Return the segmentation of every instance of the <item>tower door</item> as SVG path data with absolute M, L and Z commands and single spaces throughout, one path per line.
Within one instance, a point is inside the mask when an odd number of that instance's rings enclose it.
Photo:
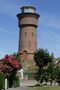
M 26 50 L 24 50 L 22 54 L 24 59 L 27 60 L 28 60 L 28 54 Z

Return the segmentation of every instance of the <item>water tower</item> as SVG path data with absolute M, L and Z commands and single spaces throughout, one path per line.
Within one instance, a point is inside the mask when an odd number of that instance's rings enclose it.
M 17 14 L 19 29 L 19 46 L 18 51 L 22 57 L 24 59 L 29 60 L 33 59 L 34 52 L 37 50 L 37 30 L 36 32 L 37 24 L 39 16 L 36 12 L 36 8 L 31 6 L 25 6 L 21 8 L 21 13 Z

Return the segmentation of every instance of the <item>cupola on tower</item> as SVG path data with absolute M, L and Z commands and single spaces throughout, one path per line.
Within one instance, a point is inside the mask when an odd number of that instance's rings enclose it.
M 39 16 L 36 12 L 36 8 L 31 6 L 25 6 L 21 8 L 21 13 L 17 14 L 18 19 L 19 31 L 19 46 L 18 51 L 24 60 L 25 59 L 29 60 L 33 59 L 34 52 L 37 50 L 37 30 L 36 32 L 37 24 Z

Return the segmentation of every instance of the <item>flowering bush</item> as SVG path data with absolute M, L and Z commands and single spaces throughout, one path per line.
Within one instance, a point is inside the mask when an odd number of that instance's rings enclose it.
M 21 65 L 18 59 L 16 59 L 16 56 L 12 55 L 6 55 L 4 58 L 0 59 L 0 73 L 3 73 L 8 80 L 9 82 L 9 87 L 12 87 L 13 86 L 13 82 L 16 76 L 16 74 L 17 70 L 21 68 Z M 0 79 L 0 81 L 1 81 L 1 80 Z
M 11 73 L 13 71 L 18 71 L 16 70 L 20 69 L 21 65 L 20 64 L 15 58 L 13 55 L 6 55 L 5 57 L 0 60 L 1 64 L 0 62 L 0 71 L 4 72 L 5 73 Z
M 5 67 L 1 62 L 0 64 L 0 72 L 4 72 L 5 71 Z
M 15 60 L 14 56 L 10 55 L 11 56 L 7 55 L 6 55 L 4 59 L 3 59 L 5 62 L 10 64 L 13 68 L 18 69 L 20 68 L 20 63 L 16 60 Z

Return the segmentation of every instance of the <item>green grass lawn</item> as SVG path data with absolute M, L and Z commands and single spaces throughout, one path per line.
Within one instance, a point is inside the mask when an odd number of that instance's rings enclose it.
M 60 87 L 58 86 L 42 86 L 38 87 L 29 87 L 28 90 L 60 90 Z

